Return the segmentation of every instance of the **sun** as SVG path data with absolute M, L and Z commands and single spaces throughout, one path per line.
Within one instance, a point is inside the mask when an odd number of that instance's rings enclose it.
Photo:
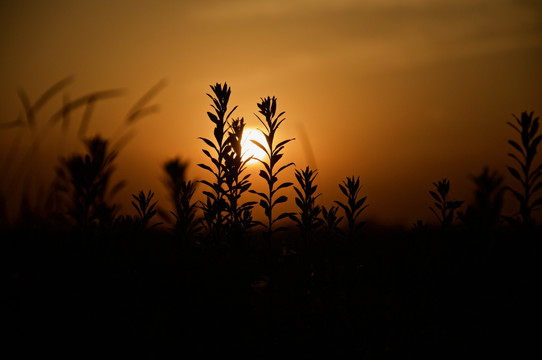
M 266 141 L 264 136 L 259 130 L 251 128 L 245 128 L 243 132 L 243 136 L 241 144 L 243 154 L 241 159 L 245 160 L 251 157 L 253 158 L 246 163 L 249 164 L 253 164 L 258 162 L 258 160 L 264 160 L 267 156 L 265 152 L 259 147 L 250 140 L 254 140 L 265 146 L 266 146 Z

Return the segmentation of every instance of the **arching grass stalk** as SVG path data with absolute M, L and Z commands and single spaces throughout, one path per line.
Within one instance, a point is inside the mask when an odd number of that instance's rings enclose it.
M 309 242 L 313 239 L 315 230 L 324 222 L 319 216 L 321 213 L 321 207 L 315 204 L 316 199 L 322 194 L 315 194 L 318 186 L 313 183 L 317 175 L 317 171 L 311 169 L 307 166 L 305 170 L 295 170 L 295 176 L 300 188 L 294 186 L 294 189 L 297 195 L 295 201 L 300 211 L 296 214 L 291 214 L 290 217 L 297 225 L 301 232 L 304 242 L 305 249 L 310 246 Z
M 226 204 L 228 229 L 233 237 L 237 237 L 254 225 L 252 218 L 252 211 L 255 201 L 240 203 L 241 196 L 248 191 L 251 185 L 249 181 L 250 173 L 244 174 L 247 162 L 253 158 L 243 159 L 242 148 L 241 144 L 245 125 L 243 118 L 236 118 L 231 124 L 226 147 L 225 160 L 225 174 L 226 196 L 227 202 Z
M 516 190 L 510 187 L 507 188 L 519 202 L 520 207 L 518 212 L 520 216 L 519 222 L 523 225 L 527 226 L 533 223 L 531 215 L 533 211 L 542 208 L 542 196 L 534 199 L 535 193 L 542 188 L 542 164 L 535 165 L 534 159 L 537 152 L 537 148 L 542 139 L 542 135 L 538 135 L 539 125 L 539 117 L 533 118 L 533 113 L 522 112 L 521 119 L 514 115 L 517 125 L 510 122 L 506 123 L 513 128 L 520 136 L 521 143 L 519 144 L 512 139 L 507 142 L 520 154 L 508 153 L 508 156 L 515 160 L 517 164 L 516 168 L 508 166 L 508 170 L 513 177 L 520 183 L 520 188 Z M 506 219 L 512 222 L 518 222 L 513 216 Z
M 263 121 L 257 114 L 256 116 L 263 125 L 265 130 L 260 129 L 266 140 L 266 145 L 262 144 L 255 140 L 250 140 L 265 152 L 267 156 L 266 160 L 257 159 L 265 168 L 259 172 L 259 176 L 265 180 L 268 188 L 266 193 L 249 190 L 261 198 L 259 204 L 264 210 L 265 215 L 267 218 L 267 224 L 256 220 L 256 223 L 265 227 L 265 233 L 270 242 L 273 233 L 285 229 L 285 227 L 273 228 L 274 223 L 281 219 L 288 217 L 291 213 L 282 213 L 275 217 L 273 215 L 273 210 L 277 204 L 287 202 L 287 197 L 283 195 L 276 197 L 278 191 L 293 185 L 291 182 L 278 183 L 277 175 L 290 166 L 294 165 L 293 161 L 280 167 L 276 170 L 278 163 L 283 156 L 282 152 L 286 144 L 295 139 L 292 138 L 285 140 L 275 144 L 277 130 L 285 119 L 283 117 L 284 111 L 276 115 L 277 99 L 274 97 L 267 97 L 258 103 L 259 111 L 263 116 Z
M 210 149 L 212 153 L 208 150 L 202 149 L 203 153 L 208 157 L 212 164 L 211 166 L 200 163 L 198 166 L 210 172 L 214 176 L 214 181 L 200 180 L 201 182 L 209 187 L 212 191 L 203 191 L 203 194 L 207 196 L 206 202 L 201 202 L 200 206 L 204 213 L 205 225 L 208 231 L 212 235 L 217 239 L 223 236 L 224 216 L 223 212 L 226 210 L 224 182 L 225 184 L 225 157 L 230 150 L 227 145 L 227 133 L 229 125 L 228 122 L 231 115 L 237 106 L 228 112 L 228 104 L 231 94 L 231 90 L 225 82 L 223 86 L 218 82 L 215 86 L 210 86 L 214 95 L 207 94 L 213 102 L 212 107 L 216 113 L 206 112 L 209 118 L 215 126 L 213 131 L 214 141 L 200 137 Z
M 345 204 L 339 201 L 334 202 L 344 210 L 348 224 L 348 239 L 351 240 L 361 229 L 365 225 L 366 221 L 358 222 L 357 220 L 361 213 L 369 205 L 364 205 L 367 198 L 367 196 L 358 199 L 359 193 L 361 189 L 359 177 L 355 178 L 353 177 L 347 177 L 339 187 L 341 191 L 347 198 L 347 203 Z

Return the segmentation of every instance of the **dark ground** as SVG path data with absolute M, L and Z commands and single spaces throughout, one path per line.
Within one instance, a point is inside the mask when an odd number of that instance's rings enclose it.
M 274 245 L 268 250 L 258 234 L 254 234 L 233 245 L 197 246 L 161 232 L 144 232 L 97 237 L 26 230 L 4 231 L 2 236 L 3 278 L 3 323 L 7 331 L 5 351 L 15 351 L 7 359 L 41 357 L 80 359 L 125 358 L 162 359 L 201 356 L 245 355 L 254 358 L 282 358 L 447 359 L 478 356 L 484 358 L 507 355 L 522 359 L 539 358 L 542 318 L 540 229 L 527 235 L 506 228 L 481 235 L 454 228 L 444 234 L 434 231 L 418 234 L 400 230 L 371 228 L 350 244 L 342 238 L 328 238 L 314 241 L 309 250 L 300 248 L 296 230 L 276 235 Z

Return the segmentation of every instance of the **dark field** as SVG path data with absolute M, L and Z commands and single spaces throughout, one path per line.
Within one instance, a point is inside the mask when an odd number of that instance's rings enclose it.
M 388 229 L 369 225 L 359 237 L 349 242 L 342 238 L 320 236 L 304 249 L 295 229 L 275 234 L 270 249 L 257 232 L 249 233 L 235 242 L 206 244 L 180 239 L 169 232 L 151 231 L 112 233 L 103 236 L 49 231 L 16 230 L 4 231 L 1 242 L 4 270 L 4 324 L 7 330 L 6 345 L 22 357 L 51 355 L 56 358 L 139 358 L 158 359 L 203 356 L 232 356 L 307 358 L 319 357 L 416 359 L 422 357 L 430 358 L 487 357 L 504 354 L 520 358 L 539 355 L 541 310 L 540 267 L 540 228 L 527 233 L 505 227 L 482 235 L 457 226 L 444 232 L 429 230 L 418 232 Z

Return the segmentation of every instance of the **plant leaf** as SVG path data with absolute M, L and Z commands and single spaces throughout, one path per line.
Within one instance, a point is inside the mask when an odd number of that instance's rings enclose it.
M 285 196 L 283 195 L 281 196 L 274 201 L 273 205 L 277 205 L 277 204 L 286 202 L 288 198 Z
M 538 206 L 542 205 L 542 198 L 539 198 L 535 200 L 531 205 L 532 208 L 538 207 Z
M 273 175 L 273 177 L 276 177 L 279 173 L 285 169 L 290 166 L 295 165 L 292 161 L 291 163 L 285 165 L 278 169 Z
M 198 138 L 202 140 L 207 144 L 207 145 L 213 148 L 218 151 L 216 146 L 213 142 L 206 138 L 200 137 Z
M 208 165 L 204 164 L 200 164 L 202 163 L 198 164 L 196 164 L 200 167 L 211 172 L 212 173 L 216 176 L 217 175 L 214 171 L 214 170 L 209 167 Z
M 267 181 L 265 182 L 268 182 L 269 184 L 270 180 L 269 175 L 264 170 L 260 170 L 259 175 L 261 177 Z
M 511 174 L 514 177 L 518 180 L 523 184 L 524 182 L 519 173 L 517 170 L 509 166 L 507 168 L 508 170 Z
M 433 191 L 429 191 L 430 195 L 438 202 L 442 201 L 441 200 L 439 196 Z
M 508 143 L 511 145 L 517 150 L 524 156 L 526 155 L 523 150 L 518 143 L 512 140 L 508 140 Z
M 294 216 L 295 218 L 295 214 L 293 213 L 281 213 L 275 220 L 277 221 L 287 217 L 291 217 Z
M 219 120 L 216 115 L 210 112 L 207 112 L 207 114 L 210 119 L 213 123 L 218 124 L 219 122 Z M 213 101 L 215 101 L 214 98 Z M 215 103 L 216 105 L 216 102 Z
M 257 140 L 251 139 L 250 141 L 264 151 L 268 157 L 270 157 L 268 149 L 259 142 Z

